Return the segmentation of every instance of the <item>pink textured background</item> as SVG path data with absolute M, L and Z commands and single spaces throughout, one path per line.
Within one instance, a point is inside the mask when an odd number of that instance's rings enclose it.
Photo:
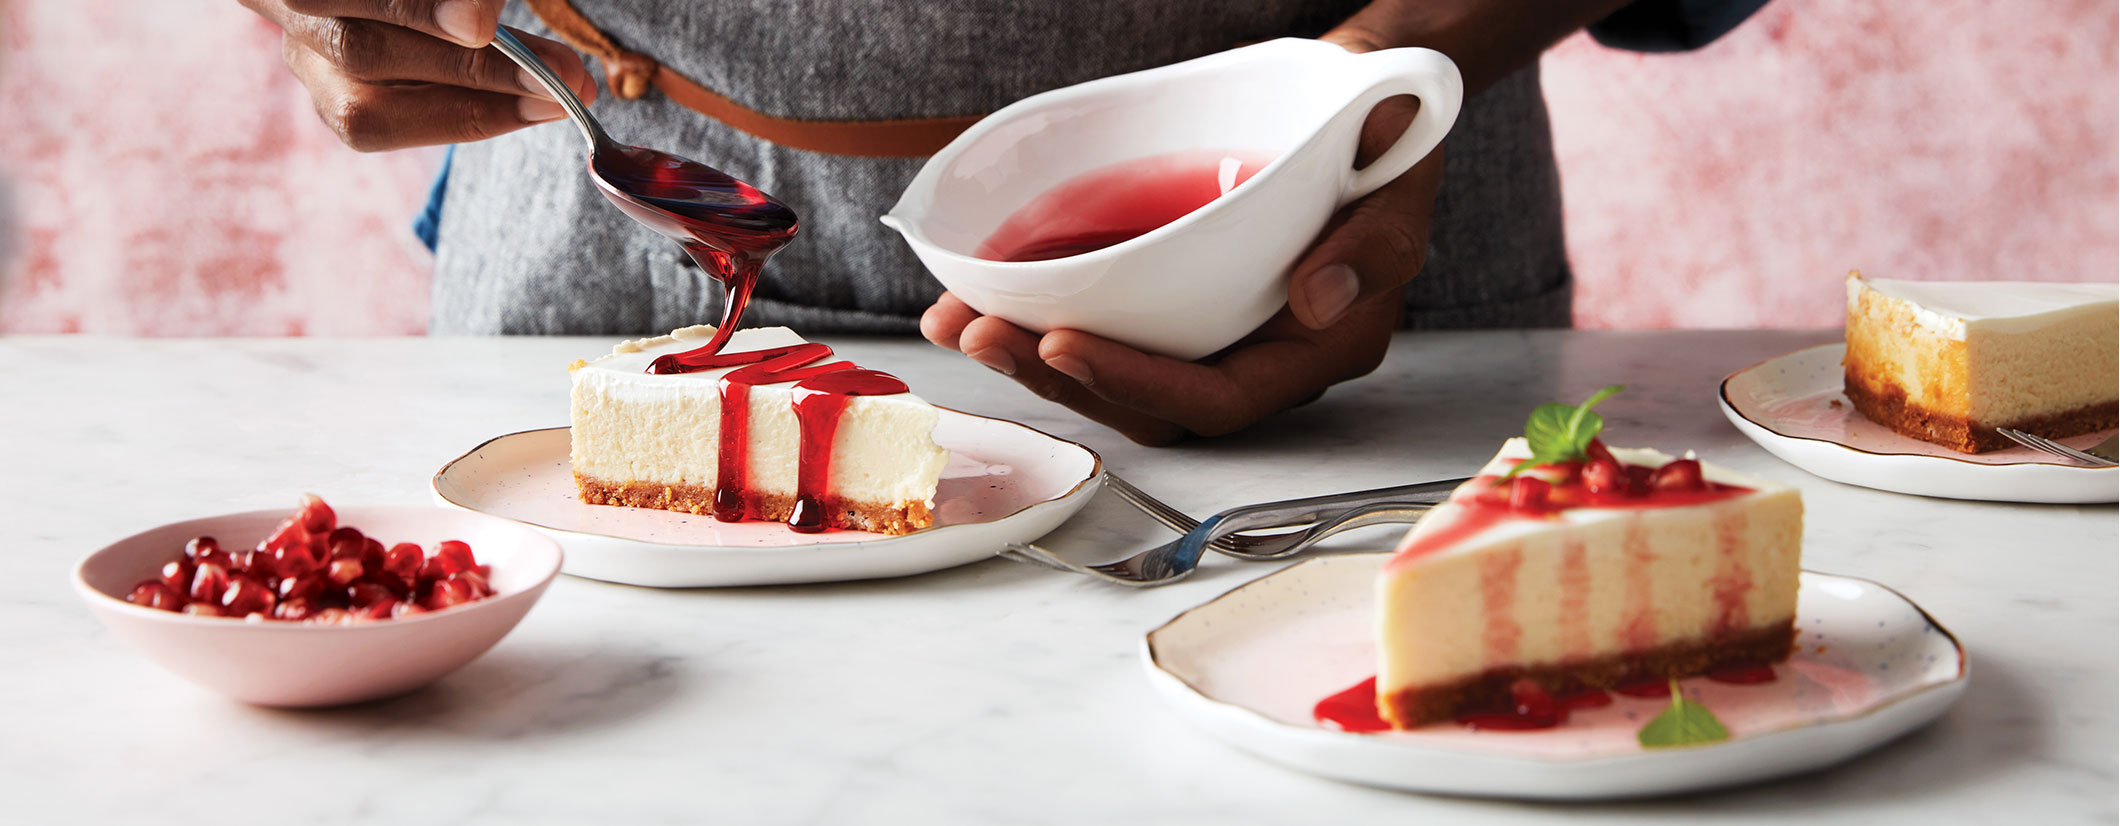
M 1756 18 L 1704 52 L 1650 57 L 1612 52 L 1578 36 L 1546 57 L 1546 83 L 1563 171 L 1571 255 L 1580 278 L 1576 317 L 1585 328 L 1834 326 L 1840 275 L 1857 266 L 1876 276 L 1939 279 L 2113 280 L 2120 276 L 2116 168 L 2116 2 L 2110 0 L 1878 3 L 1776 0 Z M 231 2 L 0 0 L 0 331 L 183 334 L 398 334 L 425 330 L 428 258 L 405 229 L 439 157 L 431 151 L 362 156 L 343 149 L 313 116 L 306 94 L 280 66 L 277 31 Z

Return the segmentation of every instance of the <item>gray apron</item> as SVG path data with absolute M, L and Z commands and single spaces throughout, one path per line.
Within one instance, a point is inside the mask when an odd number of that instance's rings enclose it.
M 877 120 L 982 114 L 1037 92 L 1207 54 L 1247 42 L 1323 33 L 1362 2 L 1162 0 L 1083 0 L 1061 3 L 978 0 L 742 0 L 708 3 L 671 0 L 573 0 L 607 35 L 753 110 L 785 118 Z M 577 130 L 560 121 L 457 148 L 439 223 L 431 328 L 435 334 L 651 334 L 719 319 L 721 293 L 674 244 L 627 219 L 589 184 Z M 615 138 L 692 157 L 756 185 L 794 207 L 803 223 L 796 241 L 767 266 L 745 318 L 745 326 L 786 325 L 806 333 L 914 333 L 920 315 L 942 291 L 896 234 L 877 222 L 923 161 L 821 154 L 765 143 L 651 93 L 639 100 L 618 100 L 605 88 L 592 108 Z M 1546 112 L 1534 64 L 1467 101 L 1450 138 L 1426 267 L 1405 291 L 1405 327 L 1568 326 L 1572 282 L 1563 247 L 1560 194 Z M 508 25 L 550 37 L 536 17 L 516 3 L 503 16 Z

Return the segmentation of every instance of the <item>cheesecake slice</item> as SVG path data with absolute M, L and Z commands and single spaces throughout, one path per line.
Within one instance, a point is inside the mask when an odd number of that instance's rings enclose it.
M 1972 454 L 2013 445 L 1995 430 L 2006 426 L 2055 439 L 2115 427 L 2120 405 L 2120 286 L 2112 283 L 1923 282 L 1868 279 L 1854 272 L 1848 276 L 1844 390 L 1854 407 L 1867 418 L 1903 434 Z
M 1525 438 L 1510 439 L 1489 464 L 1410 530 L 1377 582 L 1378 712 L 1385 722 L 1402 729 L 1511 706 L 1512 685 L 1527 678 L 1553 694 L 1698 675 L 1720 667 L 1779 663 L 1792 650 L 1802 528 L 1802 506 L 1796 489 L 1648 449 L 1605 448 L 1592 438 L 1580 458 L 1544 464 L 1508 475 L 1535 454 Z
M 720 352 L 746 363 L 689 372 L 650 373 L 659 358 L 692 352 L 708 342 L 715 328 L 697 325 L 662 337 L 620 343 L 610 355 L 571 365 L 571 463 L 582 502 L 711 514 L 723 520 L 787 520 L 799 530 L 834 528 L 902 535 L 931 525 L 937 485 L 948 455 L 931 437 L 940 416 L 935 408 L 886 375 L 844 365 L 834 369 L 829 348 L 806 342 L 786 327 L 736 331 Z

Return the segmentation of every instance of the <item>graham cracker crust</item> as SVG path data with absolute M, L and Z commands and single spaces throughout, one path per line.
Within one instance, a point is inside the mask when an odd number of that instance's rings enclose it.
M 1791 654 L 1795 631 L 1792 618 L 1713 639 L 1683 642 L 1579 662 L 1521 668 L 1502 668 L 1448 683 L 1403 689 L 1378 698 L 1381 717 L 1402 729 L 1455 718 L 1461 711 L 1508 706 L 1511 696 L 1509 686 L 1518 679 L 1531 679 L 1553 693 L 1583 687 L 1604 689 L 1639 680 L 1693 677 L 1724 666 L 1781 662 Z
M 712 516 L 715 491 L 713 487 L 635 482 L 616 483 L 587 477 L 574 473 L 580 500 L 589 504 L 658 509 Z M 856 502 L 836 499 L 827 499 L 826 527 L 902 535 L 930 526 L 934 518 L 927 503 L 914 501 L 892 504 Z M 775 494 L 753 496 L 750 519 L 759 521 L 786 521 L 795 507 L 794 495 Z
M 2120 422 L 2120 401 L 2094 404 L 2057 414 L 1991 425 L 1974 422 L 1963 416 L 1938 412 L 1910 403 L 1904 392 L 1896 386 L 1883 383 L 1883 389 L 1874 391 L 1852 364 L 1844 373 L 1844 391 L 1857 410 L 1868 419 L 1904 435 L 1941 445 L 1963 453 L 1977 454 L 2014 446 L 2013 442 L 1996 432 L 1996 427 L 2006 427 L 2049 438 L 2062 438 L 2113 428 Z

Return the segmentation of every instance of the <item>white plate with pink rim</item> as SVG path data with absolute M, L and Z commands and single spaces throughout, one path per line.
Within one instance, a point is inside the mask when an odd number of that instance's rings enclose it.
M 1644 749 L 1635 738 L 1640 728 L 1668 706 L 1669 700 L 1618 696 L 1604 708 L 1575 710 L 1561 726 L 1537 731 L 1475 730 L 1449 722 L 1407 731 L 1351 733 L 1314 720 L 1315 705 L 1374 674 L 1373 583 L 1389 552 L 1316 557 L 1245 585 L 1183 613 L 1146 636 L 1142 653 L 1151 683 L 1183 716 L 1220 739 L 1276 763 L 1337 780 L 1409 791 L 1529 799 L 1600 799 L 1671 794 L 1756 781 L 1829 766 L 1886 743 L 1940 716 L 1963 693 L 1968 663 L 1956 639 L 1905 597 L 1873 582 L 1805 571 L 1801 579 L 1797 617 L 1798 651 L 1763 685 L 1731 685 L 1698 678 L 1680 682 L 1683 693 L 1715 713 L 1733 737 L 1708 745 Z
M 1780 458 L 1815 475 L 1840 482 L 1894 492 L 1947 498 L 2034 503 L 2108 503 L 2120 501 L 2120 468 L 2083 466 L 2020 446 L 1979 454 L 1966 454 L 1900 434 L 1868 420 L 1853 408 L 1842 392 L 1844 344 L 1832 342 L 1772 358 L 1728 375 L 1720 387 L 1719 402 L 1724 415 L 1746 436 Z M 2115 431 L 2106 431 L 2058 440 L 2078 448 L 2096 444 Z
M 843 581 L 919 574 L 987 559 L 1010 543 L 1032 541 L 1057 528 L 1090 500 L 1102 480 L 1101 458 L 1091 449 L 1016 423 L 941 409 L 934 439 L 951 454 L 936 493 L 933 526 L 902 536 L 834 530 L 811 534 L 798 533 L 779 522 L 721 522 L 708 515 L 586 504 L 578 500 L 569 457 L 570 431 L 564 427 L 513 433 L 490 440 L 444 466 L 433 478 L 432 491 L 438 504 L 504 517 L 536 527 L 559 541 L 567 553 L 564 573 L 598 580 L 654 587 L 742 586 Z

